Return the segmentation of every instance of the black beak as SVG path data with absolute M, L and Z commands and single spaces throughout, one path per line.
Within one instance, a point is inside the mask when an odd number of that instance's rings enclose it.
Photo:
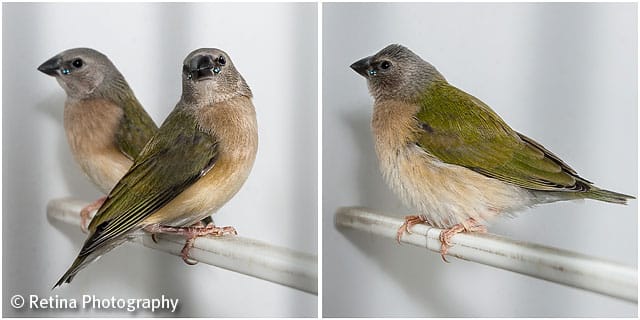
M 36 69 L 48 75 L 53 76 L 57 76 L 58 74 L 58 70 L 60 69 L 61 65 L 61 59 L 56 56 L 46 61 Z
M 365 77 L 369 77 L 368 71 L 370 67 L 370 62 L 372 57 L 370 56 L 357 61 L 350 66 L 351 68 L 359 74 Z
M 201 55 L 193 58 L 189 63 L 188 70 L 192 80 L 199 81 L 207 79 L 211 79 L 214 77 L 214 73 L 220 72 L 220 67 L 216 65 L 214 60 L 211 55 Z

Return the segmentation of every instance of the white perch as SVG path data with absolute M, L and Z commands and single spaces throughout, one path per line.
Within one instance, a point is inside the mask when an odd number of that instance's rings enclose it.
M 555 248 L 513 240 L 492 234 L 462 233 L 451 237 L 452 246 L 448 250 L 448 255 L 462 259 L 479 263 L 594 292 L 637 303 L 638 291 L 637 270 L 631 267 L 577 253 Z M 403 220 L 374 213 L 365 208 L 348 207 L 338 209 L 335 219 L 336 226 L 355 229 L 388 238 L 395 242 L 398 228 L 402 225 Z M 442 229 L 434 228 L 420 223 L 412 228 L 412 234 L 404 234 L 400 242 L 440 252 L 439 236 Z
M 203 237 L 196 239 L 194 247 L 190 252 L 190 256 L 193 260 L 269 281 L 317 295 L 318 273 L 317 256 L 238 236 L 225 236 L 220 238 L 210 237 Z M 47 213 L 50 218 L 77 226 L 80 233 L 80 219 L 79 212 L 88 202 L 67 198 L 50 200 L 47 206 Z M 185 242 L 184 237 L 169 235 L 159 235 L 155 244 L 150 237 L 139 237 L 137 242 L 147 247 L 179 256 Z

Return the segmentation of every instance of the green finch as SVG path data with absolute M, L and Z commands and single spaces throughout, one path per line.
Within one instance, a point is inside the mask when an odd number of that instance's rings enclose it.
M 131 166 L 134 159 L 157 130 L 157 126 L 141 105 L 123 76 L 114 65 L 104 54 L 90 48 L 75 48 L 64 51 L 48 60 L 38 67 L 38 70 L 55 78 L 66 93 L 67 97 L 64 108 L 64 126 L 69 146 L 76 161 L 87 176 L 106 195 L 124 175 Z M 81 227 L 85 231 L 90 212 L 98 208 L 106 198 L 102 197 L 83 209 L 81 213 L 82 220 Z
M 174 109 L 135 160 L 131 168 L 112 190 L 89 226 L 90 233 L 75 261 L 55 286 L 70 282 L 81 269 L 106 252 L 133 237 L 143 234 L 143 230 L 152 233 L 168 233 L 184 235 L 187 240 L 182 252 L 182 259 L 190 264 L 188 253 L 197 237 L 207 235 L 222 235 L 236 232 L 232 227 L 218 227 L 212 224 L 205 225 L 199 221 L 216 211 L 235 195 L 248 177 L 255 159 L 258 141 L 256 117 L 250 89 L 226 53 L 218 49 L 205 49 L 194 50 L 185 58 L 182 73 L 182 96 Z
M 581 177 L 569 165 L 536 141 L 512 129 L 487 105 L 475 97 L 449 84 L 436 68 L 405 47 L 393 44 L 388 46 L 372 56 L 364 58 L 352 64 L 351 68 L 366 78 L 369 90 L 374 99 L 372 126 L 380 169 L 387 183 L 406 205 L 418 211 L 421 215 L 405 217 L 405 222 L 398 231 L 397 240 L 416 223 L 425 223 L 445 229 L 440 236 L 442 258 L 446 254 L 450 239 L 454 234 L 465 231 L 485 231 L 483 224 L 498 216 L 505 215 L 542 203 L 586 198 L 621 204 L 635 197 L 598 188 L 591 182 Z

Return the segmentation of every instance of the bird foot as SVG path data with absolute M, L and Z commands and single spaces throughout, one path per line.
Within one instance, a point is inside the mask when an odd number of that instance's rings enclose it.
M 204 226 L 209 224 L 213 224 L 213 220 L 211 216 L 209 216 L 205 218 L 192 225 L 192 227 L 204 227 Z M 156 233 L 151 233 L 151 237 L 154 243 L 158 243 L 156 235 L 158 234 Z
M 423 223 L 429 223 L 425 215 L 409 215 L 409 216 L 405 216 L 405 221 L 398 230 L 396 239 L 399 244 L 401 243 L 400 240 L 402 236 L 405 232 L 409 234 L 412 234 L 411 228 L 415 225 Z
M 459 223 L 448 229 L 443 230 L 440 234 L 439 239 L 441 243 L 441 251 L 440 249 L 441 256 L 444 262 L 449 262 L 445 256 L 447 253 L 448 249 L 451 245 L 450 240 L 455 234 L 463 232 L 473 232 L 486 233 L 487 231 L 486 226 L 480 225 L 474 218 L 468 218 L 463 225 L 463 223 Z
M 83 233 L 88 233 L 88 226 L 92 218 L 91 213 L 95 210 L 100 208 L 105 201 L 107 197 L 105 196 L 100 198 L 81 209 L 80 213 L 81 223 L 81 229 Z
M 169 233 L 176 234 L 173 232 L 166 232 L 160 231 L 156 231 L 152 233 L 151 233 L 151 237 L 154 243 L 158 244 L 157 238 L 157 234 L 160 233 Z M 203 227 L 205 226 L 203 222 L 206 220 L 204 219 L 190 226 L 193 227 Z M 151 232 L 150 230 L 145 229 L 146 231 Z M 166 227 L 171 228 L 175 228 L 174 227 L 170 227 L 166 226 Z M 161 226 L 164 227 L 165 227 L 165 226 Z M 156 230 L 158 229 L 153 229 Z
M 195 237 L 191 238 L 187 238 L 185 245 L 181 251 L 180 255 L 184 262 L 189 265 L 194 265 L 198 263 L 198 261 L 192 260 L 191 260 L 189 256 L 189 252 L 194 245 L 195 241 Z
M 160 233 L 181 235 L 185 237 L 186 241 L 185 245 L 181 251 L 181 256 L 184 262 L 190 265 L 194 265 L 198 262 L 190 259 L 189 252 L 194 245 L 196 238 L 209 235 L 219 237 L 228 234 L 238 235 L 234 227 L 228 226 L 222 227 L 218 227 L 211 223 L 204 225 L 203 221 L 199 221 L 195 224 L 187 227 L 178 227 L 159 225 L 152 225 L 144 228 L 145 231 L 152 233 L 152 240 L 156 242 L 155 234 Z

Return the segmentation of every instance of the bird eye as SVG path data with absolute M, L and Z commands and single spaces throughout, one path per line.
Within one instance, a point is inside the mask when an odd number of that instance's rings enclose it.
M 226 60 L 225 60 L 224 56 L 220 56 L 218 59 L 218 63 L 223 66 L 226 64 Z
M 83 66 L 83 61 L 80 59 L 76 59 L 72 61 L 72 64 L 75 68 L 79 68 Z
M 380 69 L 385 69 L 385 70 L 389 68 L 391 65 L 392 64 L 388 61 L 383 61 L 380 66 L 382 68 Z

